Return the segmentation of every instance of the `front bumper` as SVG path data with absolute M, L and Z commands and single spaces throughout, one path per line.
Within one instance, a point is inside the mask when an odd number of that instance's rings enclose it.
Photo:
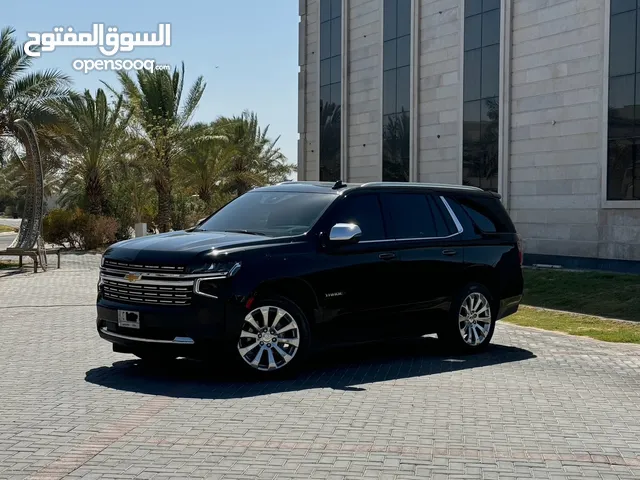
M 171 350 L 180 356 L 200 356 L 210 350 L 214 345 L 225 341 L 229 338 L 238 338 L 233 335 L 240 327 L 241 322 L 235 320 L 243 318 L 242 307 L 217 299 L 195 298 L 190 306 L 168 306 L 133 304 L 116 302 L 98 297 L 96 327 L 100 337 L 112 343 L 116 352 L 133 353 L 140 350 Z M 135 311 L 140 313 L 140 329 L 135 329 L 118 326 L 118 310 Z

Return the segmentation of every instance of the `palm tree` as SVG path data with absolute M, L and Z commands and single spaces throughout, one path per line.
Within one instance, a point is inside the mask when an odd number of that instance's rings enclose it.
M 139 70 L 135 80 L 123 71 L 118 73 L 129 111 L 133 113 L 135 121 L 134 128 L 139 141 L 139 152 L 153 180 L 158 200 L 158 214 L 157 223 L 161 232 L 170 231 L 173 205 L 172 199 L 176 162 L 182 158 L 187 147 L 204 139 L 204 131 L 197 129 L 191 129 L 189 125 L 205 90 L 206 85 L 202 76 L 198 77 L 190 89 L 187 97 L 183 103 L 184 73 L 184 63 L 180 70 L 176 69 L 171 73 L 166 70 Z
M 65 193 L 63 201 L 72 199 L 75 204 L 80 197 L 87 204 L 89 213 L 101 215 L 106 207 L 109 178 L 115 174 L 114 163 L 127 146 L 125 132 L 130 117 L 123 114 L 123 100 L 121 96 L 116 97 L 115 102 L 110 104 L 103 89 L 97 89 L 95 98 L 88 89 L 82 95 L 74 94 L 59 103 L 58 111 L 62 121 L 57 130 L 68 152 L 68 158 L 63 186 Z
M 33 57 L 28 56 L 14 38 L 15 30 L 10 27 L 6 27 L 0 31 L 0 135 L 11 135 L 18 138 L 23 142 L 24 130 L 20 125 L 19 119 L 27 122 L 33 126 L 38 134 L 42 129 L 56 122 L 57 118 L 54 106 L 54 100 L 66 98 L 69 93 L 70 78 L 57 70 L 47 70 L 40 72 L 28 72 L 33 62 Z
M 183 157 L 179 163 L 178 173 L 185 190 L 192 192 L 197 195 L 208 208 L 212 208 L 221 190 L 233 157 L 233 145 L 229 143 L 228 138 L 220 133 L 220 128 L 217 122 L 213 122 L 209 125 L 200 123 L 191 126 L 192 130 L 201 130 L 207 136 L 206 140 L 192 144 L 187 148 Z
M 289 174 L 295 171 L 295 166 L 286 163 L 286 158 L 276 145 L 279 139 L 271 140 L 268 136 L 268 125 L 263 131 L 259 125 L 257 116 L 254 112 L 245 111 L 239 116 L 218 119 L 220 130 L 226 136 L 233 147 L 231 164 L 227 173 L 226 190 L 239 196 L 256 186 L 279 182 L 286 180 Z
M 20 143 L 16 148 L 11 144 L 12 155 L 25 169 L 25 205 L 26 217 L 22 222 L 19 234 L 11 246 L 21 248 L 31 248 L 40 241 L 41 223 L 44 205 L 43 178 L 44 172 L 40 147 L 38 143 L 37 132 L 55 121 L 55 114 L 52 107 L 52 101 L 65 97 L 68 93 L 69 78 L 54 69 L 41 72 L 27 72 L 33 61 L 17 43 L 14 37 L 15 30 L 6 26 L 0 32 L 0 136 L 4 145 L 2 150 L 6 151 L 7 139 L 12 137 Z
M 152 182 L 145 173 L 144 165 L 136 161 L 135 157 L 129 154 L 117 160 L 115 167 L 118 173 L 118 179 L 111 184 L 109 203 L 110 210 L 118 220 L 120 225 L 119 239 L 129 239 L 129 231 L 137 223 L 145 222 L 151 225 L 156 212 L 154 189 Z

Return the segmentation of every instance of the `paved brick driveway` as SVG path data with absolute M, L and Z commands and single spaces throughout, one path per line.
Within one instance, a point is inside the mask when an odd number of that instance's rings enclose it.
M 333 479 L 346 478 L 415 479 L 640 478 L 640 349 L 541 332 L 500 324 L 492 351 L 475 357 L 452 358 L 439 351 L 437 342 L 430 338 L 402 344 L 351 349 L 336 353 L 336 358 L 293 381 L 254 384 L 235 382 L 222 372 L 209 373 L 198 364 L 181 360 L 169 371 L 146 370 L 129 356 L 113 354 L 108 344 L 98 339 L 94 329 L 94 297 L 98 257 L 64 255 L 63 270 L 0 276 L 0 479 L 39 478 L 224 478 Z

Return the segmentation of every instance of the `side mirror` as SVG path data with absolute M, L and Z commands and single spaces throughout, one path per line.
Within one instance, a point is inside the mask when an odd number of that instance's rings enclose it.
M 362 235 L 362 232 L 359 226 L 354 224 L 338 223 L 332 227 L 329 236 L 329 241 L 333 243 L 342 243 L 344 244 L 357 243 L 360 239 Z

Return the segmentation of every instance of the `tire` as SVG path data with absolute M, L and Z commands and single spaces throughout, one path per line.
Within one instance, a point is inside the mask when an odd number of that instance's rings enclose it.
M 473 282 L 467 285 L 461 289 L 452 302 L 447 319 L 441 330 L 438 334 L 438 338 L 444 342 L 447 347 L 457 352 L 471 353 L 483 351 L 488 347 L 494 334 L 497 309 L 492 295 L 488 288 L 481 284 Z M 475 306 L 475 318 L 469 306 Z M 489 312 L 484 310 L 485 304 Z M 464 323 L 460 318 L 465 317 Z M 477 304 L 478 300 L 483 304 Z M 471 313 L 470 317 L 467 312 Z
M 243 320 L 241 330 L 230 349 L 236 365 L 246 374 L 265 379 L 277 378 L 297 372 L 307 358 L 310 345 L 310 329 L 308 320 L 302 309 L 292 300 L 283 296 L 271 295 L 256 301 Z M 266 312 L 268 322 L 265 326 L 264 317 Z

